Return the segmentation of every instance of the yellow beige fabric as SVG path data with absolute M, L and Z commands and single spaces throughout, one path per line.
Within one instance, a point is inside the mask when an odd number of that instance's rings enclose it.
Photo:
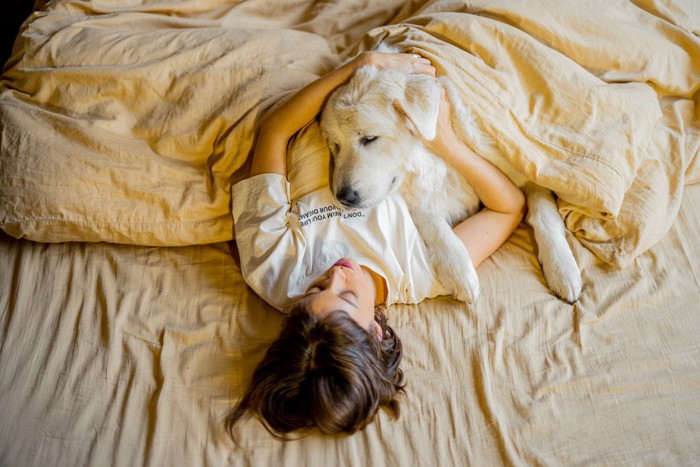
M 571 307 L 549 294 L 537 264 L 530 231 L 521 227 L 506 245 L 478 269 L 483 293 L 473 309 L 447 299 L 430 300 L 416 306 L 394 306 L 387 312 L 390 323 L 404 339 L 407 394 L 402 400 L 402 416 L 395 422 L 383 411 L 376 422 L 354 436 L 329 438 L 316 435 L 288 444 L 274 439 L 252 418 L 241 423 L 236 432 L 243 447 L 237 449 L 225 436 L 222 421 L 226 409 L 238 399 L 255 365 L 279 329 L 281 315 L 265 305 L 245 285 L 229 247 L 224 243 L 176 248 L 157 248 L 97 243 L 42 244 L 0 236 L 0 464 L 22 466 L 68 465 L 163 466 L 331 466 L 384 465 L 398 466 L 535 465 L 695 465 L 700 453 L 700 248 L 700 184 L 686 188 L 676 222 L 664 239 L 621 272 L 608 266 L 579 245 L 574 251 L 582 266 L 584 288 L 580 301 Z
M 684 185 L 700 178 L 696 157 L 700 144 L 698 108 L 700 74 L 700 7 L 693 1 L 491 1 L 373 2 L 350 0 L 341 2 L 252 0 L 240 2 L 184 0 L 176 2 L 52 1 L 27 21 L 2 78 L 0 97 L 1 140 L 0 227 L 11 235 L 42 241 L 104 241 L 149 245 L 182 245 L 225 241 L 233 237 L 230 209 L 230 182 L 244 176 L 260 115 L 273 104 L 330 69 L 352 54 L 386 40 L 420 52 L 432 59 L 440 73 L 451 77 L 482 125 L 506 155 L 532 179 L 560 195 L 560 208 L 568 227 L 592 251 L 609 264 L 622 268 L 661 238 L 675 218 Z
M 29 19 L 3 77 L 0 95 L 0 218 L 4 232 L 43 241 L 87 240 L 156 245 L 208 244 L 174 247 L 84 243 L 37 243 L 0 234 L 0 465 L 350 466 L 363 465 L 694 465 L 700 457 L 700 195 L 698 153 L 698 5 L 697 1 L 422 2 L 221 0 L 53 2 Z M 580 301 L 572 306 L 557 300 L 545 287 L 529 228 L 522 227 L 478 269 L 483 294 L 474 308 L 444 298 L 390 308 L 389 321 L 404 341 L 407 392 L 398 421 L 381 412 L 374 424 L 353 436 L 328 438 L 316 434 L 290 444 L 275 440 L 252 418 L 237 426 L 240 449 L 227 440 L 222 423 L 226 411 L 240 396 L 255 366 L 278 331 L 282 317 L 251 292 L 241 278 L 229 213 L 229 181 L 244 175 L 256 125 L 265 109 L 351 54 L 383 39 L 398 41 L 425 53 L 454 81 L 494 139 L 531 177 L 559 192 L 561 213 L 580 241 L 569 236 L 585 282 Z M 310 125 L 291 144 L 290 177 L 295 194 L 323 185 L 328 160 L 316 125 Z
M 91 2 L 53 2 L 30 19 L 19 37 L 14 54 L 3 76 L 0 109 L 2 123 L 1 228 L 15 236 L 50 242 L 74 240 L 160 245 L 179 245 L 227 240 L 233 237 L 229 190 L 232 174 L 242 166 L 252 145 L 254 128 L 261 110 L 337 65 L 332 48 L 343 47 L 359 33 L 352 30 L 387 22 L 396 7 L 387 2 L 380 11 L 360 4 L 334 5 L 269 2 Z M 342 24 L 344 14 L 350 14 L 358 26 Z M 332 41 L 339 27 L 345 28 L 342 36 Z M 326 36 L 304 30 L 318 30 Z

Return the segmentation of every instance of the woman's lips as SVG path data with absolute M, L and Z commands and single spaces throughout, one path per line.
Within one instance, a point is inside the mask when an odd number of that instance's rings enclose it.
M 342 259 L 340 260 L 339 260 L 332 266 L 335 267 L 337 266 L 347 268 L 354 271 L 354 268 L 349 261 Z

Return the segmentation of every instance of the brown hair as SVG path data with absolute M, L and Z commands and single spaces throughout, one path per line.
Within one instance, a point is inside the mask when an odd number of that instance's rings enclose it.
M 249 411 L 256 415 L 271 434 L 277 438 L 288 439 L 287 434 L 297 430 L 308 431 L 315 428 L 326 434 L 352 433 L 364 427 L 373 419 L 380 407 L 387 407 L 395 418 L 399 415 L 397 393 L 404 392 L 403 374 L 399 367 L 402 356 L 402 343 L 391 327 L 387 325 L 383 307 L 375 308 L 375 319 L 383 331 L 383 340 L 379 340 L 374 332 L 363 328 L 344 311 L 334 311 L 321 318 L 307 311 L 302 303 L 293 308 L 285 319 L 280 333 L 254 371 L 251 382 L 240 402 L 228 413 L 225 424 L 228 434 L 235 441 L 233 430 L 236 423 Z

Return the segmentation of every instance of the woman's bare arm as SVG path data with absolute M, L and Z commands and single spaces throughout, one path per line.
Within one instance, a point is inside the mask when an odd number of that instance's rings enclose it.
M 438 125 L 438 133 L 435 139 L 423 143 L 441 157 L 461 174 L 472 187 L 484 205 L 482 210 L 458 224 L 453 230 L 465 245 L 475 267 L 479 265 L 503 244 L 522 221 L 526 207 L 525 195 L 502 171 L 472 150 L 459 139 L 454 132 L 451 124 L 449 104 L 443 94 Z
M 392 68 L 411 73 L 422 73 L 434 76 L 435 71 L 428 60 L 417 55 L 373 52 L 364 52 L 338 68 L 306 86 L 278 108 L 268 115 L 263 120 L 254 151 L 250 176 L 265 173 L 276 173 L 286 176 L 286 153 L 289 139 L 315 117 L 321 110 L 328 96 L 338 87 L 347 81 L 358 68 L 367 65 L 373 65 L 379 68 Z

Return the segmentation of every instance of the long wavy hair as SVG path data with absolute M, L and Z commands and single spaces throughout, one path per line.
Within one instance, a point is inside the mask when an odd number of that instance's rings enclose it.
M 403 372 L 398 368 L 402 357 L 402 342 L 387 323 L 383 306 L 375 308 L 375 321 L 381 326 L 383 338 L 379 339 L 374 331 L 363 328 L 344 311 L 334 311 L 321 318 L 307 311 L 302 303 L 295 306 L 285 318 L 281 332 L 254 371 L 251 382 L 239 403 L 227 415 L 225 425 L 229 436 L 236 442 L 232 429 L 248 412 L 256 415 L 271 434 L 279 439 L 290 439 L 289 434 L 293 432 L 306 434 L 315 428 L 325 434 L 355 433 L 371 422 L 381 407 L 387 408 L 395 418 L 399 415 L 398 393 L 404 392 Z

